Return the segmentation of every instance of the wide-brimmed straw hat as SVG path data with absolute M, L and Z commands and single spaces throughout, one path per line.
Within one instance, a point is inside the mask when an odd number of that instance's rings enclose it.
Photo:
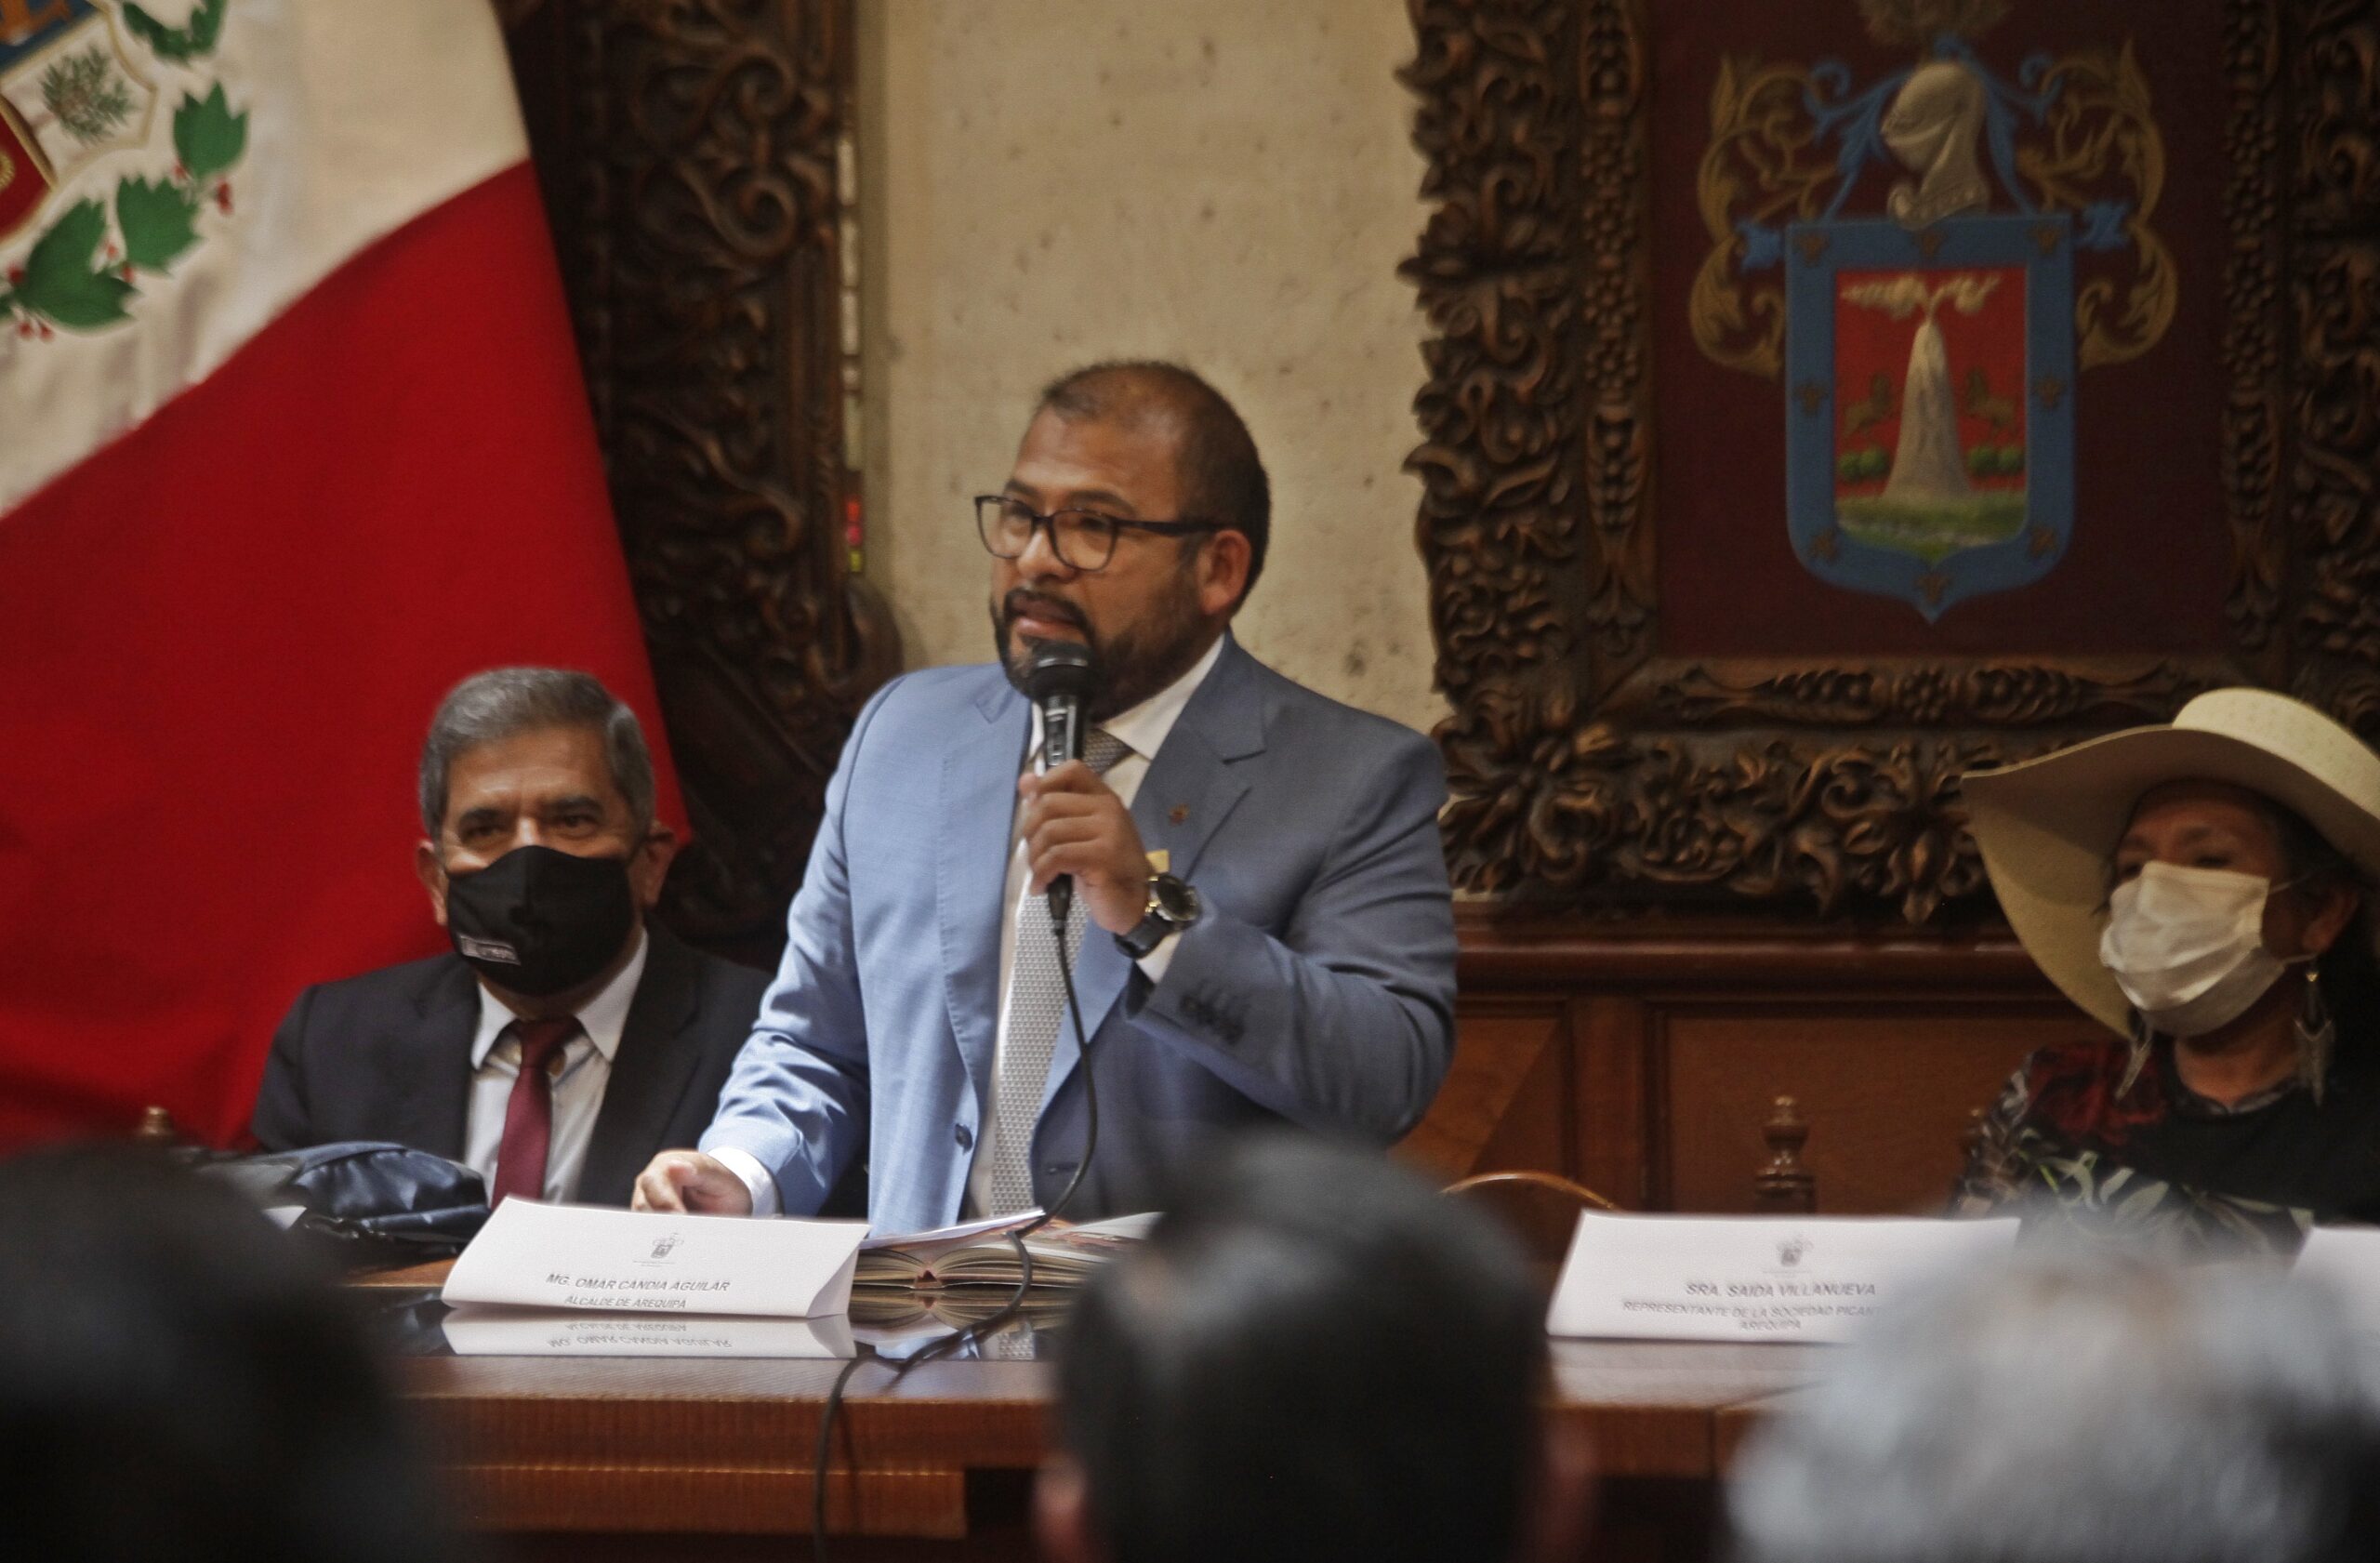
M 2368 876 L 2380 881 L 2380 758 L 2345 726 L 2302 702 L 2259 688 L 2229 688 L 2204 693 L 2185 705 L 2172 723 L 2123 730 L 2033 760 L 1962 778 L 1970 825 L 2003 909 L 2030 956 L 2075 1003 L 2122 1035 L 2129 1032 L 2130 1006 L 2098 956 L 2113 854 L 2142 795 L 2161 783 L 2201 779 L 2241 787 L 2294 810 Z

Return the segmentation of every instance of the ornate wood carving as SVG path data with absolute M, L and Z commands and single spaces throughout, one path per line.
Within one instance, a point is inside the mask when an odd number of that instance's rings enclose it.
M 2228 89 L 2225 149 L 2231 165 L 2224 194 L 2226 224 L 2233 240 L 2225 274 L 2226 313 L 2223 359 L 2230 382 L 2220 456 L 2234 547 L 2233 577 L 2226 612 L 2239 640 L 2254 653 L 2268 653 L 2281 610 L 2285 562 L 2281 488 L 2283 480 L 2281 383 L 2278 129 L 2281 46 L 2279 0 L 2250 0 L 2227 5 L 2225 76 Z M 2274 671 L 2268 654 L 2263 670 L 2269 681 Z
M 782 940 L 784 907 L 800 876 L 841 740 L 861 700 L 899 661 L 889 616 L 848 568 L 843 528 L 857 480 L 845 457 L 841 284 L 852 67 L 851 0 L 550 0 L 509 7 L 515 59 L 575 311 L 616 509 L 697 843 L 673 871 L 667 911 L 679 929 L 712 947 L 767 959 Z
M 1458 883 L 1514 899 L 1575 905 L 1692 904 L 1933 921 L 1988 907 L 1988 888 L 1963 824 L 1954 778 L 1967 766 L 2015 759 L 2106 727 L 2161 720 L 2200 689 L 2240 681 L 2291 686 L 2380 734 L 2380 540 L 2373 491 L 2380 462 L 2380 266 L 2375 22 L 2359 0 L 2225 0 L 2228 179 L 2223 475 L 2235 550 L 2226 655 L 2192 657 L 1752 661 L 1659 656 L 1651 366 L 1647 0 L 1409 0 L 1419 51 L 1407 73 L 1434 210 L 1404 271 L 1435 329 L 1416 408 L 1424 439 L 1408 462 L 1424 483 L 1417 536 L 1431 572 L 1438 679 L 1456 709 L 1439 732 L 1453 790 L 1444 827 Z
M 2295 625 L 2303 658 L 2295 682 L 2300 694 L 2330 705 L 2368 735 L 2380 728 L 2380 18 L 2357 0 L 2314 0 L 2295 7 L 2287 57 L 2294 72 L 2292 121 L 2275 126 L 2291 181 L 2288 292 L 2294 328 L 2291 421 L 2294 443 L 2287 476 L 2289 525 L 2304 550 L 2305 594 Z
M 1564 0 L 1486 13 L 1452 3 L 1417 7 L 1420 53 L 1405 78 L 1421 96 L 1415 137 L 1432 160 L 1424 192 L 1438 204 L 1405 274 L 1417 282 L 1440 336 L 1424 349 L 1431 375 L 1416 404 L 1427 439 L 1408 463 L 1424 480 L 1420 544 L 1432 565 L 1437 681 L 1461 704 L 1473 688 L 1551 666 L 1568 655 L 1586 616 L 1571 583 L 1595 571 L 1579 524 L 1584 473 L 1584 396 L 1568 346 L 1583 314 L 1567 222 L 1584 198 L 1575 155 L 1584 108 L 1564 76 L 1576 53 L 1576 11 Z

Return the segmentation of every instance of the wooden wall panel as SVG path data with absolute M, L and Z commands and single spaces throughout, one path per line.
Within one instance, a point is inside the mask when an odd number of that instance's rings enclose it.
M 1987 1105 L 2027 1050 L 2043 1042 L 2089 1035 L 2093 1022 L 2030 1011 L 1965 1011 L 1920 1001 L 1861 1008 L 1842 1004 L 1672 1010 L 1661 1017 L 1657 1050 L 1661 1088 L 1651 1107 L 1665 1132 L 1655 1176 L 1658 1205 L 1681 1211 L 1750 1212 L 1753 1174 L 1768 1155 L 1759 1131 L 1776 1095 L 1793 1095 L 1812 1131 L 1803 1159 L 1818 1179 L 1819 1210 L 1824 1213 L 1938 1212 L 1957 1172 L 1968 1110 Z
M 1589 997 L 1570 995 L 1571 1036 L 1578 1038 L 1574 1113 L 1580 1130 L 1572 1160 L 1562 1172 L 1626 1208 L 1647 1208 L 1651 1205 L 1649 1116 L 1646 1110 L 1650 1010 L 1642 999 L 1600 989 Z
M 1617 924 L 1575 920 L 1515 921 L 1475 905 L 1462 909 L 1457 1057 L 1440 1099 L 1400 1153 L 1445 1180 L 1485 1171 L 1540 1169 L 1572 1177 L 1630 1209 L 1726 1212 L 1751 1209 L 1753 1174 L 1766 1155 L 1760 1130 L 1777 1095 L 1795 1096 L 1812 1128 L 1805 1160 L 1817 1175 L 1820 1211 L 1829 1213 L 1880 1213 L 1938 1209 L 1957 1171 L 1969 1111 L 1986 1104 L 2030 1048 L 2093 1034 L 2095 1024 L 2056 995 L 2004 931 L 1945 936 L 1721 923 Z
M 1530 1012 L 1474 1013 L 1463 1022 L 1457 1057 L 1427 1118 L 1398 1146 L 1399 1158 L 1448 1184 L 1479 1171 L 1521 1167 L 1558 1168 L 1569 1164 L 1569 1126 L 1566 1085 L 1572 1061 L 1561 1008 L 1538 1004 Z

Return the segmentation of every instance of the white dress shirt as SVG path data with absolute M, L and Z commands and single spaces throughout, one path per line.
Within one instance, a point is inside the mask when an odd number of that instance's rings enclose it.
M 1190 699 L 1221 657 L 1223 640 L 1220 637 L 1187 672 L 1157 694 L 1099 726 L 1127 747 L 1127 752 L 1104 775 L 1104 783 L 1129 809 L 1156 756 Z M 997 1082 L 1008 1052 L 1017 912 L 1031 881 L 1018 812 L 1012 815 L 1012 843 L 1003 904 L 1006 908 L 1000 930 L 999 988 L 1001 996 L 992 1081 Z M 960 1219 L 972 1219 L 989 1208 L 998 1117 L 987 1102 L 982 1113 Z M 754 1156 L 738 1148 L 723 1146 L 711 1153 L 750 1188 L 755 1215 L 776 1214 L 779 1195 L 774 1178 Z M 1152 983 L 1162 980 L 1180 934 L 1170 935 L 1137 964 Z M 1040 771 L 1041 722 L 1038 706 L 1032 712 L 1029 748 L 1037 773 Z M 1077 915 L 1088 917 L 1088 910 L 1078 897 Z M 1095 924 L 1086 930 L 1086 938 L 1100 934 Z
M 551 1087 L 551 1122 L 543 1198 L 558 1201 L 574 1200 L 621 1036 L 651 947 L 640 925 L 634 952 L 626 966 L 577 1012 L 580 1033 L 564 1044 Z M 520 1017 L 483 984 L 480 984 L 480 1019 L 470 1055 L 473 1071 L 467 1112 L 464 1160 L 493 1188 L 509 1097 L 520 1070 L 520 1042 L 505 1029 Z

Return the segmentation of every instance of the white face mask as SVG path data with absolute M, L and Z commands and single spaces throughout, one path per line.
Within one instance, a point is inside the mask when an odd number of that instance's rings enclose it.
M 2263 876 L 2151 862 L 2112 893 L 2099 957 L 2151 1030 L 2181 1038 L 2202 1036 L 2237 1019 L 2270 988 L 2289 964 L 2267 950 L 2262 935 L 2266 901 L 2273 886 Z

